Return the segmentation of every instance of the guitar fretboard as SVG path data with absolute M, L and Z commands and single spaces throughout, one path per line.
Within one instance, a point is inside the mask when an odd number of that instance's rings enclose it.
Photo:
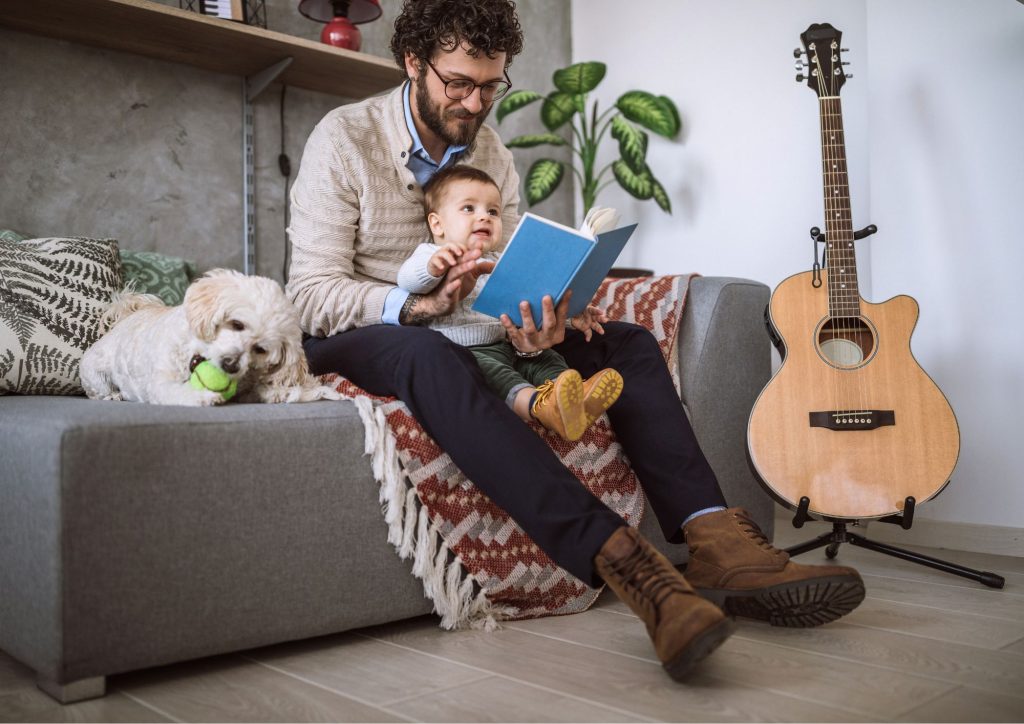
M 820 97 L 820 118 L 827 257 L 827 272 L 829 311 L 830 317 L 859 317 L 861 310 L 852 222 L 841 104 L 838 96 Z

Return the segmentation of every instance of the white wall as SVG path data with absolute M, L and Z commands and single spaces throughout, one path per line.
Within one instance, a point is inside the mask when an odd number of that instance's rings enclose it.
M 874 244 L 871 273 L 874 292 L 879 300 L 906 292 L 921 304 L 920 322 L 912 340 L 915 356 L 946 394 L 958 416 L 962 439 L 961 457 L 952 484 L 920 513 L 938 519 L 1024 527 L 1024 438 L 1021 412 L 1024 408 L 1024 293 L 1020 284 L 1024 259 L 1024 5 L 1014 0 L 867 0 L 868 49 L 871 66 L 868 105 L 872 213 L 880 231 Z
M 1015 527 L 1024 527 L 1023 439 L 1011 415 L 1023 406 L 1024 325 L 1014 320 L 1024 301 L 1011 276 L 1023 267 L 1021 222 L 1016 218 L 1024 193 L 1024 5 L 1012 0 L 643 0 L 625 7 L 611 0 L 573 0 L 573 60 L 605 60 L 610 72 L 596 92 L 604 108 L 626 90 L 637 88 L 671 97 L 679 107 L 684 127 L 681 142 L 651 136 L 649 163 L 673 201 L 673 216 L 664 215 L 653 202 L 639 202 L 610 186 L 597 203 L 616 207 L 642 225 L 620 265 L 754 278 L 772 285 L 811 266 L 810 225 L 823 225 L 816 94 L 794 79 L 792 50 L 810 22 L 829 22 L 842 31 L 851 78 L 842 90 L 854 229 L 875 222 L 881 232 L 857 246 L 862 296 L 876 302 L 904 292 L 918 298 L 923 312 L 912 342 L 915 356 L 948 396 L 958 416 L 962 438 L 961 459 L 952 483 L 940 497 L 917 510 L 919 517 Z

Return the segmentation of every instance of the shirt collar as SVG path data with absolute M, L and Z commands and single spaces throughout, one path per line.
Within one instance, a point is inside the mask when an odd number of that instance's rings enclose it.
M 403 100 L 405 120 L 413 142 L 409 153 L 441 168 L 447 165 L 454 156 L 461 155 L 468 147 L 448 145 L 440 164 L 436 163 L 425 149 L 419 135 L 412 115 L 410 99 L 411 87 L 411 81 L 407 81 L 403 90 Z

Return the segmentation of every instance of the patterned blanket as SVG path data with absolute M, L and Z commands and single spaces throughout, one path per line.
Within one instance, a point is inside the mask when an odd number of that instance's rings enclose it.
M 402 401 L 370 395 L 336 374 L 324 378 L 357 405 L 366 429 L 366 452 L 371 456 L 374 477 L 381 483 L 380 496 L 389 538 L 402 559 L 413 558 L 412 573 L 421 580 L 444 628 L 494 628 L 499 620 L 567 614 L 586 610 L 600 593 L 553 563 L 507 514 L 473 485 L 412 417 Z M 605 415 L 575 443 L 568 442 L 534 424 L 535 428 L 582 484 L 634 527 L 640 524 L 644 497 Z M 676 340 L 690 276 L 668 276 L 604 281 L 593 302 L 605 310 L 610 319 L 642 324 L 656 335 L 678 389 Z

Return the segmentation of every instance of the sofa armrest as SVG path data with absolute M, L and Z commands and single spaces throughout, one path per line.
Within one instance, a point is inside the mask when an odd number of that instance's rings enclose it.
M 679 366 L 683 402 L 688 411 L 697 438 L 717 476 L 728 504 L 747 508 L 770 539 L 773 532 L 774 505 L 749 469 L 746 446 L 746 429 L 750 412 L 757 397 L 769 379 L 771 370 L 770 340 L 764 326 L 764 312 L 770 296 L 770 289 L 760 282 L 730 277 L 695 277 L 691 281 L 679 334 Z

